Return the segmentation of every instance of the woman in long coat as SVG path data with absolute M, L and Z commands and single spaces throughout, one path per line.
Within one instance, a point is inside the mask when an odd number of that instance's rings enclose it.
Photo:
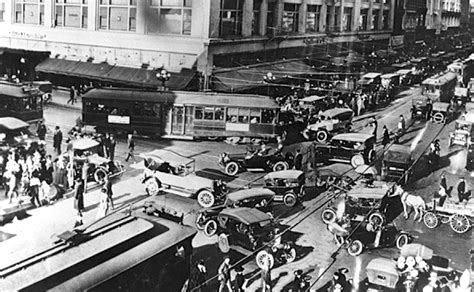
M 78 211 L 82 211 L 84 208 L 84 183 L 82 179 L 78 178 L 76 178 L 74 204 L 74 208 Z

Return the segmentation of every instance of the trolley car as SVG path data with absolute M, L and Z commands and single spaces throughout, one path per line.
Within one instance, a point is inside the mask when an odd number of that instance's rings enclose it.
M 141 202 L 140 208 L 132 210 L 132 206 L 118 210 L 82 229 L 77 229 L 60 234 L 57 241 L 48 248 L 24 259 L 10 261 L 4 257 L 0 266 L 0 291 L 7 291 L 86 291 L 180 291 L 190 274 L 192 247 L 192 240 L 197 232 L 193 228 L 182 224 L 182 216 L 171 210 L 168 206 L 155 204 L 148 198 Z
M 29 86 L 0 82 L 0 117 L 14 117 L 29 123 L 33 123 L 43 119 L 43 98 L 44 92 L 40 90 L 38 86 Z
M 135 131 L 140 134 L 179 139 L 195 139 L 206 138 L 210 139 L 231 138 L 269 139 L 274 138 L 280 133 L 277 121 L 280 108 L 274 100 L 268 97 L 253 95 L 241 95 L 200 92 L 154 91 L 129 90 L 109 88 L 107 89 L 94 89 L 82 96 L 83 108 L 82 116 L 84 124 L 94 126 L 98 132 L 107 131 L 119 133 L 117 134 Z

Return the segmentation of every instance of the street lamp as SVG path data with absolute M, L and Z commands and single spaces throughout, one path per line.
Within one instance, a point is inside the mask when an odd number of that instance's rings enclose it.
M 276 80 L 276 78 L 273 74 L 272 72 L 268 72 L 267 74 L 263 76 L 264 82 L 268 84 L 267 89 L 267 94 L 269 97 L 270 93 L 270 85 L 268 85 Z
M 156 74 L 157 79 L 161 81 L 162 82 L 163 90 L 167 89 L 166 88 L 165 85 L 166 81 L 168 81 L 170 79 L 171 75 L 166 69 L 162 69 L 161 71 Z

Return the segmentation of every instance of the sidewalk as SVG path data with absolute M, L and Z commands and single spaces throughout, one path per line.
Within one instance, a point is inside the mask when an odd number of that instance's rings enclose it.
M 81 111 L 82 109 L 82 99 L 78 98 L 76 102 L 72 105 L 67 103 L 69 99 L 69 90 L 65 88 L 61 88 L 57 89 L 53 89 L 52 96 L 52 101 L 48 103 L 49 106 L 67 108 L 69 109 Z

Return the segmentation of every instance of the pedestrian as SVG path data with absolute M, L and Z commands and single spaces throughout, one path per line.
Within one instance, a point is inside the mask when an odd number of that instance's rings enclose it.
M 399 121 L 398 124 L 398 130 L 399 134 L 403 134 L 405 131 L 406 124 L 403 115 L 400 115 Z
M 71 105 L 73 105 L 75 100 L 76 91 L 74 86 L 71 86 L 69 94 L 69 99 L 67 100 L 67 104 L 71 103 Z
M 385 124 L 383 127 L 383 136 L 382 143 L 383 147 L 384 147 L 390 143 L 390 135 L 388 130 Z
M 373 117 L 372 120 L 372 125 L 373 129 L 372 133 L 375 138 L 376 141 L 377 139 L 377 133 L 378 127 L 378 123 L 375 117 Z
M 107 199 L 108 209 L 113 210 L 114 208 L 113 198 L 112 183 L 110 180 L 108 175 L 105 175 L 104 179 L 103 188 L 107 189 L 106 190 L 107 195 Z
M 197 272 L 196 270 L 197 275 L 195 276 L 196 278 L 196 283 L 197 291 L 199 292 L 203 292 L 207 291 L 207 287 L 206 283 L 207 279 L 207 268 L 203 259 L 199 260 L 196 266 Z
M 445 173 L 444 172 L 441 174 L 441 178 L 440 185 L 442 187 L 446 190 L 448 189 L 446 177 Z
M 470 196 L 470 191 L 466 192 L 466 185 L 464 177 L 461 177 L 460 181 L 457 186 L 458 196 L 459 203 L 461 203 L 465 200 L 468 201 Z
M 433 106 L 431 102 L 431 99 L 428 98 L 427 100 L 426 111 L 426 118 L 428 121 L 431 117 L 432 110 Z
M 90 166 L 88 159 L 86 159 L 83 164 L 82 166 L 81 173 L 81 178 L 84 183 L 84 194 L 87 193 L 88 189 L 87 188 L 87 183 L 89 174 L 89 170 Z
M 296 152 L 294 159 L 294 168 L 297 170 L 302 170 L 302 162 L 303 156 L 300 151 L 300 149 L 297 149 Z
M 100 201 L 99 200 L 98 212 L 96 218 L 97 220 L 106 216 L 108 212 L 108 199 L 107 192 L 105 188 L 101 188 Z
M 105 136 L 103 143 L 104 149 L 104 157 L 109 158 L 110 156 L 109 152 L 110 148 L 110 134 L 108 133 L 106 133 Z
M 55 151 L 57 155 L 60 155 L 61 153 L 61 147 L 63 136 L 59 126 L 57 126 L 56 125 L 55 130 L 53 137 L 53 146 Z
M 128 159 L 132 158 L 135 163 L 136 161 L 134 154 L 135 144 L 135 140 L 132 134 L 130 134 L 129 133 L 127 142 L 128 146 L 128 153 L 126 158 L 125 161 L 128 162 Z
M 82 225 L 83 225 L 83 218 L 82 213 L 81 211 L 77 211 L 76 219 L 75 221 L 74 228 L 78 227 Z
M 218 291 L 221 292 L 225 290 L 227 287 L 227 291 L 230 292 L 232 291 L 230 276 L 230 257 L 226 256 L 221 264 L 218 269 L 218 273 L 219 289 Z
M 31 177 L 29 181 L 29 191 L 31 198 L 31 203 L 37 207 L 38 207 L 42 206 L 41 199 L 40 201 L 39 194 L 39 187 L 41 183 L 39 177 L 39 172 L 38 170 L 34 170 L 31 175 Z
M 76 177 L 75 183 L 74 196 L 74 208 L 81 214 L 84 209 L 84 182 L 81 177 Z
M 42 121 L 39 121 L 37 129 L 37 135 L 40 140 L 41 141 L 45 141 L 45 136 L 47 131 L 46 127 Z
M 299 290 L 300 292 L 300 288 L 303 281 L 303 270 L 299 269 L 294 272 L 295 277 L 292 283 L 292 291 L 298 292 Z
M 18 184 L 18 175 L 20 172 L 20 167 L 16 160 L 15 161 L 15 156 L 13 153 L 9 155 L 7 163 L 5 167 L 5 174 L 4 174 L 9 180 L 7 196 L 11 205 L 12 201 L 13 195 L 14 193 L 17 198 L 18 196 L 18 190 L 17 192 Z
M 237 274 L 236 275 L 234 279 L 234 290 L 232 291 L 239 292 L 243 292 L 245 291 L 246 281 L 247 281 L 244 275 L 243 276 L 243 271 L 244 271 L 243 267 L 239 265 L 235 270 Z
M 441 208 L 444 204 L 449 195 L 447 191 L 444 187 L 440 186 L 439 193 L 438 191 L 439 198 L 439 202 L 438 204 Z
M 109 144 L 109 148 L 108 152 L 109 156 L 108 158 L 112 161 L 114 161 L 115 152 L 116 142 L 114 134 L 112 134 L 110 135 Z

